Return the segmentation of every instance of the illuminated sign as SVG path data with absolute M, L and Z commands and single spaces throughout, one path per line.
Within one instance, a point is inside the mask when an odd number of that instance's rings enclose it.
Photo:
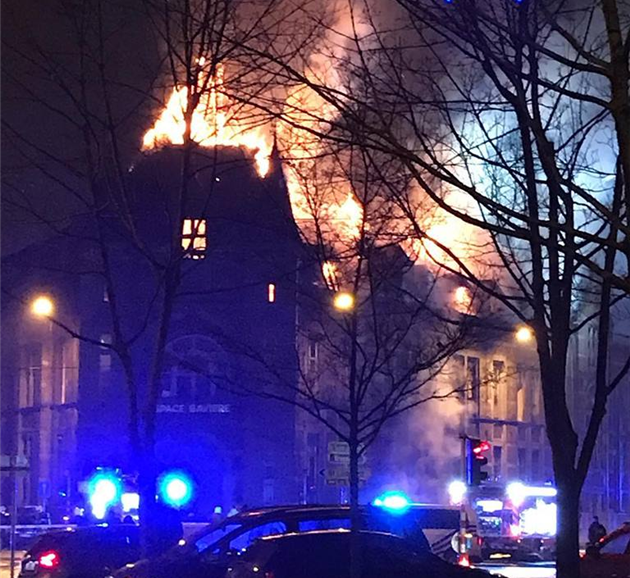
M 159 404 L 157 407 L 157 413 L 179 413 L 183 414 L 204 413 L 231 413 L 231 406 L 228 404 Z

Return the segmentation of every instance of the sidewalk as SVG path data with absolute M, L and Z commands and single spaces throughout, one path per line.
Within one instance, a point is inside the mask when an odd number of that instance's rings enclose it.
M 0 550 L 0 578 L 10 578 L 10 550 Z M 19 563 L 26 551 L 16 551 L 16 567 L 15 576 L 17 577 L 19 570 Z

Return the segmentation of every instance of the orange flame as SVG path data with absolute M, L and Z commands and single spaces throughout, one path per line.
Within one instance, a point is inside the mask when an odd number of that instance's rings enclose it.
M 224 76 L 223 67 L 219 66 L 215 76 L 208 84 L 208 88 L 204 90 L 200 88 L 199 103 L 192 112 L 190 123 L 190 139 L 202 146 L 212 147 L 217 146 L 243 147 L 254 153 L 258 174 L 263 177 L 269 172 L 272 141 L 268 127 L 243 127 L 232 110 L 223 90 Z M 174 88 L 163 110 L 152 128 L 144 134 L 142 150 L 147 150 L 159 148 L 168 144 L 183 144 L 186 127 L 185 117 L 189 99 L 189 88 L 184 86 Z M 206 79 L 203 71 L 199 75 L 199 86 L 203 87 Z M 202 67 L 204 62 L 199 63 Z
M 327 142 L 317 135 L 326 132 L 326 126 L 337 114 L 324 98 L 307 85 L 301 85 L 292 90 L 287 97 L 283 113 L 285 121 L 278 126 L 278 135 L 285 167 L 285 174 L 293 211 L 294 218 L 301 224 L 304 232 L 309 236 L 309 225 L 316 221 L 319 229 L 324 232 L 324 242 L 351 242 L 359 237 L 364 214 L 363 207 L 355 197 L 350 183 L 336 172 L 335 161 L 327 153 Z M 326 79 L 314 79 L 315 82 L 336 82 L 334 71 L 327 69 L 320 74 Z

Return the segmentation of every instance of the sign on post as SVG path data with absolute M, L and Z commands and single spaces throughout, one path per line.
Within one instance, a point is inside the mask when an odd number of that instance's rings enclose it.
M 350 450 L 348 442 L 338 441 L 333 441 L 328 443 L 328 466 L 325 471 L 326 483 L 333 486 L 349 486 L 350 474 Z M 368 461 L 364 453 L 359 458 L 359 479 L 360 483 L 364 483 L 371 473 L 365 464 Z
M 29 465 L 27 457 L 23 455 L 6 455 L 4 454 L 0 456 L 0 469 L 4 472 L 23 472 L 29 470 Z

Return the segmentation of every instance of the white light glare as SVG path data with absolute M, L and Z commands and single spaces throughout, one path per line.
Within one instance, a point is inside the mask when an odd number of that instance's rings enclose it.
M 481 507 L 482 510 L 489 513 L 499 511 L 503 509 L 503 502 L 500 500 L 496 500 L 489 499 L 485 500 L 479 500 L 476 502 L 477 506 Z
M 188 492 L 188 486 L 182 479 L 176 478 L 169 481 L 166 486 L 166 492 L 169 499 L 173 501 L 178 502 L 184 499 Z
M 526 487 L 522 483 L 518 482 L 512 482 L 507 486 L 506 491 L 508 497 L 515 507 L 519 507 L 524 501 L 527 496 Z
M 139 509 L 139 494 L 134 492 L 128 492 L 121 495 L 121 501 L 123 512 L 128 512 Z
M 448 487 L 448 491 L 451 502 L 454 506 L 462 503 L 467 493 L 467 487 L 465 483 L 459 480 L 455 480 L 450 483 Z
M 519 482 L 513 482 L 507 486 L 506 491 L 509 498 L 516 507 L 520 506 L 527 497 L 555 497 L 557 494 L 557 489 L 549 486 L 527 486 Z
M 119 488 L 118 481 L 102 474 L 99 474 L 92 479 L 89 500 L 94 517 L 99 520 L 104 519 L 108 508 L 111 504 L 115 503 L 119 495 Z
M 535 507 L 524 510 L 521 514 L 520 520 L 523 533 L 530 535 L 543 535 L 552 536 L 556 534 L 557 526 L 557 505 L 554 503 L 546 503 L 541 499 L 537 499 Z

